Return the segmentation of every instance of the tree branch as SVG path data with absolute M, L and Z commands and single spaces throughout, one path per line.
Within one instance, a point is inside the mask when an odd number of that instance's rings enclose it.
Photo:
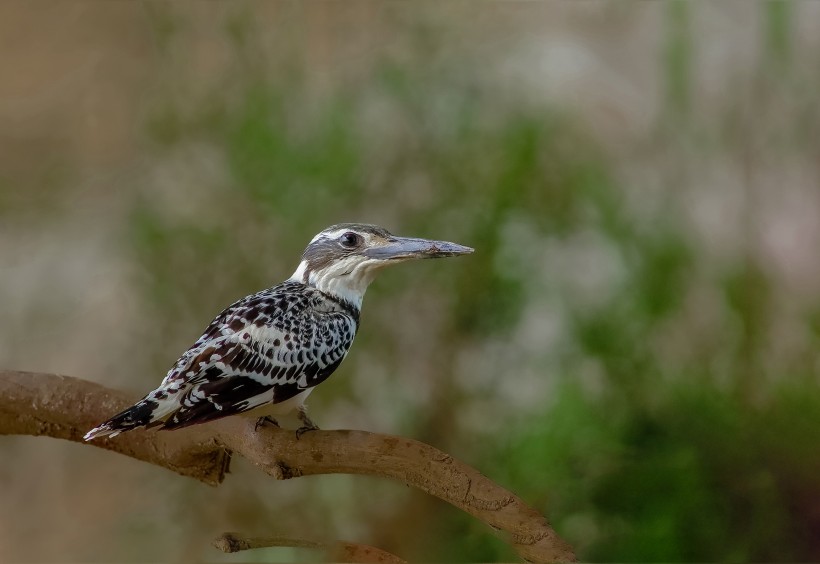
M 535 562 L 575 561 L 575 557 L 570 546 L 555 533 L 543 516 L 512 493 L 494 483 L 474 469 L 429 445 L 411 439 L 359 431 L 313 431 L 297 439 L 294 432 L 266 426 L 254 431 L 254 421 L 244 417 L 229 417 L 218 421 L 171 432 L 138 431 L 89 443 L 159 466 L 212 485 L 221 483 L 227 470 L 231 452 L 241 455 L 275 478 L 284 479 L 307 475 L 339 473 L 369 475 L 390 478 L 415 487 L 446 501 L 507 534 L 507 539 L 522 558 Z M 0 371 L 0 434 L 42 435 L 82 442 L 82 435 L 102 419 L 128 406 L 135 399 L 97 384 L 66 376 L 8 371 Z
M 236 533 L 225 533 L 213 541 L 214 546 L 223 552 L 232 553 L 250 549 L 268 547 L 292 547 L 316 549 L 324 550 L 328 560 L 333 562 L 358 563 L 404 564 L 406 561 L 386 551 L 372 546 L 344 541 L 336 541 L 332 543 L 326 543 L 303 539 L 297 539 L 282 537 L 270 537 L 266 538 L 246 537 Z

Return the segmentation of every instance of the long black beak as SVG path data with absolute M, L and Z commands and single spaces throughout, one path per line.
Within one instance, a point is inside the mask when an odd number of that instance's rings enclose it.
M 474 252 L 473 248 L 468 247 L 449 242 L 411 238 L 393 237 L 388 244 L 368 249 L 363 253 L 369 257 L 384 260 L 402 260 L 426 258 L 438 258 L 462 255 Z

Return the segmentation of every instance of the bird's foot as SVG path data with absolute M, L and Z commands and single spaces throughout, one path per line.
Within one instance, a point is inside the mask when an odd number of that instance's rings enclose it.
M 277 420 L 269 416 L 262 416 L 264 417 L 259 417 L 256 421 L 254 429 L 256 432 L 261 427 L 268 425 L 272 425 L 277 428 L 281 428 Z
M 297 418 L 302 422 L 302 426 L 296 430 L 296 436 L 297 440 L 305 433 L 311 431 L 318 430 L 319 428 L 308 416 L 305 408 L 303 406 L 298 409 Z
M 297 429 L 296 432 L 296 436 L 297 440 L 305 433 L 311 431 L 319 430 L 319 427 L 314 425 L 315 426 L 303 426 Z

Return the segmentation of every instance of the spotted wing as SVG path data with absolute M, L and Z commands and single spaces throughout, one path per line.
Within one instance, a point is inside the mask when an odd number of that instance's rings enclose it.
M 349 349 L 356 331 L 356 320 L 346 313 L 321 307 L 315 295 L 286 287 L 266 291 L 237 302 L 216 318 L 196 344 L 183 356 L 169 373 L 158 390 L 178 394 L 177 409 L 164 420 L 164 428 L 177 428 L 247 411 L 265 404 L 282 402 L 324 381 L 340 364 Z

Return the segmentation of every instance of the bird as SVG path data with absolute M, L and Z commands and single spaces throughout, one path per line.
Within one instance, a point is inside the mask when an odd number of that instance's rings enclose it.
M 450 242 L 394 236 L 384 228 L 371 224 L 343 223 L 328 227 L 316 235 L 307 246 L 293 275 L 282 283 L 240 299 L 218 314 L 191 347 L 180 356 L 157 387 L 133 405 L 90 430 L 83 437 L 87 441 L 145 427 L 174 430 L 238 414 L 257 417 L 257 426 L 269 422 L 279 426 L 274 416 L 296 411 L 301 425 L 296 431 L 297 437 L 319 427 L 308 417 L 305 401 L 310 393 L 337 369 L 346 356 L 358 331 L 363 297 L 378 271 L 387 266 L 416 259 L 448 257 L 472 253 L 475 249 Z

